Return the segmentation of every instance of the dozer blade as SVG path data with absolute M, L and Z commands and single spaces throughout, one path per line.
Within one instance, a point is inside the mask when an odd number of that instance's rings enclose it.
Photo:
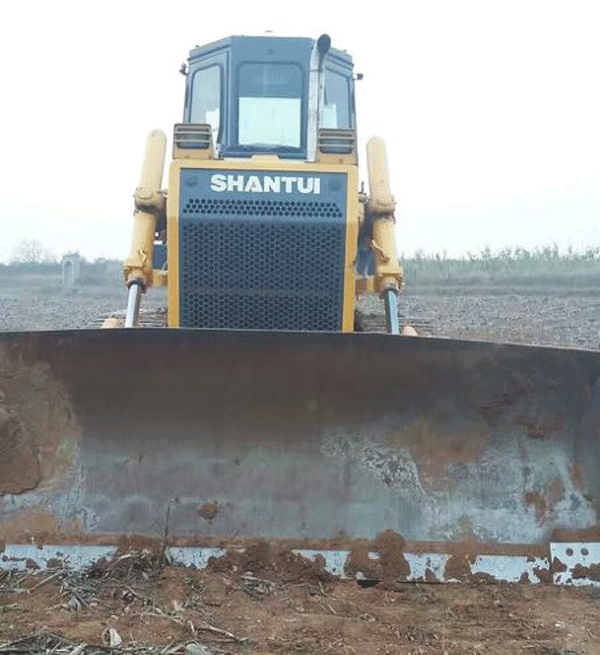
M 124 536 L 141 536 L 167 545 L 173 558 L 205 566 L 208 556 L 261 539 L 309 557 L 339 575 L 377 578 L 390 573 L 389 562 L 400 561 L 394 574 L 401 579 L 459 579 L 478 574 L 504 579 L 565 579 L 576 565 L 586 566 L 598 553 L 593 543 L 573 554 L 573 545 L 599 541 L 598 512 L 600 477 L 600 402 L 596 383 L 600 372 L 600 353 L 370 334 L 280 333 L 145 329 L 0 334 L 0 537 L 7 563 L 71 553 L 74 565 L 95 554 L 113 552 Z M 383 556 L 387 543 L 400 554 L 396 559 Z

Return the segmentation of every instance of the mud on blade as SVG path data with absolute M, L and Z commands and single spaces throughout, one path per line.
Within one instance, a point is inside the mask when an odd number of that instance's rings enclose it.
M 598 353 L 433 339 L 411 339 L 369 334 L 319 334 L 161 330 L 108 330 L 35 333 L 4 333 L 0 338 L 0 534 L 5 542 L 26 543 L 43 532 L 47 542 L 109 543 L 118 534 L 168 537 L 171 543 L 204 544 L 218 539 L 261 538 L 294 542 L 371 539 L 382 530 L 393 530 L 412 542 L 460 542 L 466 539 L 500 545 L 546 543 L 557 529 L 573 531 L 596 528 L 599 480 L 598 405 L 595 388 L 600 362 Z

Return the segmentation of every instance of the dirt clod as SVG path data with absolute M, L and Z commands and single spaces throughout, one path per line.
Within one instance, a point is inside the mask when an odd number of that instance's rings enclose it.
M 327 582 L 336 578 L 323 568 L 324 560 L 311 561 L 293 552 L 272 548 L 266 541 L 259 541 L 242 550 L 231 550 L 221 557 L 214 557 L 209 560 L 209 569 L 214 572 L 225 573 L 239 578 L 249 573 L 258 577 L 281 582 Z
M 378 534 L 371 544 L 354 547 L 346 564 L 345 573 L 350 576 L 357 576 L 364 579 L 387 581 L 406 580 L 410 573 L 410 566 L 403 553 L 406 543 L 402 536 L 391 530 L 387 530 Z
M 205 503 L 198 508 L 198 512 L 201 517 L 207 520 L 213 520 L 216 516 L 218 511 L 217 506 L 217 502 L 216 501 L 210 502 Z
M 584 566 L 580 564 L 576 564 L 573 568 L 573 572 L 572 575 L 573 579 L 588 579 L 596 581 L 600 581 L 600 564 L 593 564 L 589 566 Z
M 553 575 L 551 570 L 549 569 L 539 567 L 534 567 L 533 571 L 534 574 L 540 582 L 547 583 L 552 583 L 553 579 Z
M 444 575 L 445 579 L 452 579 L 460 581 L 468 580 L 471 575 L 471 567 L 467 556 L 463 555 L 452 555 L 446 563 Z

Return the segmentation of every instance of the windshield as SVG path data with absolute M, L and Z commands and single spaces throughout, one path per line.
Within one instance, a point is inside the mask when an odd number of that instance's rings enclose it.
M 301 147 L 302 117 L 302 70 L 297 64 L 267 63 L 246 63 L 239 67 L 238 128 L 238 145 L 245 146 L 291 148 L 297 149 Z

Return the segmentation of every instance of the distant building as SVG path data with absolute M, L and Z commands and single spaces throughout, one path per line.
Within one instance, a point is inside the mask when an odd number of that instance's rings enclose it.
M 83 266 L 83 258 L 77 253 L 69 253 L 64 255 L 61 262 L 62 282 L 62 286 L 74 286 L 79 280 L 81 278 Z

